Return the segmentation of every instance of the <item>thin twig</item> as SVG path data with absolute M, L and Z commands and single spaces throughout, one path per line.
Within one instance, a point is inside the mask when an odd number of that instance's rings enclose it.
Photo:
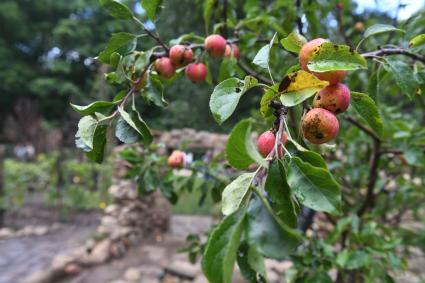
M 367 193 L 365 199 L 365 200 L 362 205 L 358 212 L 359 216 L 363 215 L 367 210 L 368 208 L 373 206 L 375 197 L 374 190 L 378 175 L 378 169 L 380 157 L 380 153 L 381 141 L 375 138 L 374 143 L 374 147 L 372 155 L 370 162 L 369 173 L 369 177 L 367 187 Z
M 248 74 L 254 77 L 260 82 L 267 84 L 272 84 L 272 82 L 271 80 L 267 78 L 255 71 L 250 68 L 246 65 L 244 64 L 240 61 L 237 62 L 239 63 L 237 63 L 240 68 Z
M 374 192 L 375 184 L 377 180 L 378 172 L 379 161 L 381 156 L 380 152 L 381 146 L 381 139 L 371 130 L 363 125 L 359 122 L 353 117 L 347 115 L 346 120 L 348 121 L 364 132 L 372 138 L 374 142 L 374 146 L 371 159 L 370 158 L 369 177 L 367 187 L 367 193 L 364 201 L 361 207 L 358 212 L 359 217 L 366 212 L 369 207 L 373 206 L 374 201 L 375 197 Z
M 351 116 L 346 116 L 345 119 L 349 122 L 354 125 L 361 130 L 371 137 L 375 140 L 380 140 L 380 138 L 371 130 L 365 126 L 363 125 L 353 117 Z
M 148 29 L 146 27 L 138 18 L 134 17 L 133 18 L 134 20 L 141 25 L 145 33 L 152 38 L 168 53 L 169 51 L 169 49 L 167 45 L 161 40 L 159 36 L 155 34 Z
M 419 61 L 425 64 L 425 56 L 422 56 L 411 52 L 405 49 L 401 48 L 385 48 L 378 50 L 361 54 L 364 58 L 368 59 L 372 59 L 378 57 L 393 55 L 403 55 L 411 58 L 417 61 Z

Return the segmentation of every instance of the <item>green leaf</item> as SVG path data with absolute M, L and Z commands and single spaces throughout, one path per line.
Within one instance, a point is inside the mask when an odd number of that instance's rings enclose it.
M 383 123 L 381 118 L 377 107 L 374 100 L 366 94 L 357 92 L 351 92 L 351 104 L 357 112 L 379 136 L 382 135 L 383 127 Z
M 120 113 L 122 118 L 135 130 L 141 135 L 145 143 L 148 144 L 152 142 L 153 138 L 150 132 L 150 130 L 142 118 L 141 118 L 139 113 L 133 108 L 131 112 L 129 113 L 124 110 L 120 105 L 118 108 L 119 113 Z
M 228 139 L 226 147 L 226 157 L 230 165 L 238 169 L 244 169 L 248 167 L 255 161 L 264 167 L 267 167 L 267 163 L 264 159 L 259 153 L 255 146 L 252 142 L 251 137 L 251 132 L 252 122 L 250 119 L 246 119 L 239 122 L 233 129 Z
M 325 161 L 321 155 L 313 151 L 311 151 L 305 148 L 298 143 L 294 140 L 288 137 L 288 141 L 295 146 L 296 150 L 297 150 L 296 155 L 302 159 L 304 161 L 309 163 L 313 166 L 322 168 L 327 169 L 327 166 Z
M 350 270 L 353 269 L 358 269 L 363 267 L 370 266 L 372 259 L 370 255 L 367 252 L 359 250 L 355 251 L 351 251 L 344 249 L 346 250 L 344 250 L 338 254 L 336 261 L 339 266 Z
M 240 208 L 246 200 L 246 197 L 254 177 L 255 177 L 255 173 L 244 173 L 231 182 L 230 184 L 226 186 L 222 194 L 222 212 L 224 215 L 228 215 L 234 212 Z
M 145 10 L 148 17 L 151 21 L 155 21 L 155 17 L 159 9 L 159 5 L 161 4 L 162 0 L 141 0 L 141 5 L 144 10 Z
M 223 220 L 212 232 L 208 240 L 203 259 L 202 264 L 203 271 L 209 282 L 220 283 L 232 283 L 232 278 L 234 265 L 236 258 L 242 232 L 245 228 L 246 210 L 239 210 L 223 219 Z
M 140 136 L 138 132 L 131 127 L 122 117 L 120 117 L 117 122 L 115 129 L 115 136 L 122 142 L 127 144 L 131 144 L 136 142 L 140 140 Z
M 165 100 L 164 95 L 164 87 L 161 81 L 158 76 L 152 74 L 149 76 L 149 80 L 147 85 L 144 90 L 144 94 L 145 94 L 147 99 L 159 107 L 164 107 L 168 106 L 168 102 Z
M 115 0 L 99 0 L 100 5 L 106 9 L 110 15 L 118 19 L 123 19 L 128 20 L 133 18 L 133 15 L 130 9 L 125 5 Z
M 221 124 L 230 117 L 235 110 L 238 103 L 242 95 L 248 90 L 258 84 L 258 81 L 254 78 L 250 76 L 247 76 L 244 81 L 236 78 L 231 78 L 224 81 L 219 84 L 215 87 L 210 99 L 209 106 L 215 120 L 220 124 Z
M 81 118 L 78 124 L 78 130 L 75 136 L 76 140 L 76 146 L 86 152 L 87 157 L 96 162 L 101 163 L 103 159 L 104 148 L 106 143 L 106 135 L 107 125 L 100 125 L 98 120 L 92 116 L 85 116 Z
M 411 99 L 414 94 L 416 93 L 416 89 L 418 85 L 417 81 L 415 80 L 415 76 L 412 69 L 410 65 L 404 62 L 397 59 L 388 57 L 385 60 L 387 64 L 384 64 L 384 67 L 387 71 L 392 73 L 395 79 L 397 84 L 400 88 L 403 94 L 407 96 Z
M 275 159 L 270 166 L 265 184 L 265 189 L 272 203 L 273 210 L 278 218 L 289 226 L 294 228 L 297 227 L 297 213 L 294 205 L 293 198 L 290 187 L 287 182 L 285 171 L 282 165 L 279 161 Z
M 269 63 L 270 51 L 273 45 L 276 41 L 277 39 L 277 33 L 275 33 L 272 39 L 269 44 L 266 45 L 261 48 L 254 58 L 253 63 L 253 64 L 257 65 L 262 68 L 267 69 L 269 68 Z
M 298 233 L 294 230 L 279 223 L 262 204 L 260 200 L 257 198 L 251 201 L 248 208 L 248 241 L 249 245 L 255 247 L 259 253 L 267 257 L 275 259 L 284 259 L 299 246 L 300 239 Z
M 134 72 L 138 74 L 139 75 L 141 75 L 144 70 L 150 63 L 150 59 L 154 50 L 153 48 L 144 52 L 138 52 L 134 63 Z M 145 72 L 144 77 L 146 73 L 146 76 L 149 74 Z
M 394 31 L 396 31 L 404 33 L 406 31 L 397 28 L 391 25 L 383 24 L 376 24 L 372 26 L 368 28 L 367 28 L 364 34 L 364 39 L 365 39 L 373 35 Z
M 306 38 L 298 33 L 298 32 L 295 31 L 291 33 L 285 38 L 280 41 L 283 47 L 287 50 L 291 52 L 298 53 L 303 45 L 307 42 Z
M 326 238 L 326 243 L 330 244 L 334 244 L 339 240 L 342 233 L 343 233 L 352 225 L 353 219 L 352 217 L 345 217 L 347 218 L 342 218 L 338 220 L 337 224 L 334 228 L 328 235 Z
M 425 43 L 425 34 L 421 34 L 416 36 L 409 41 L 409 47 L 412 48 L 418 47 L 424 45 Z
M 85 106 L 81 106 L 70 103 L 71 107 L 77 112 L 82 115 L 90 115 L 96 113 L 94 112 L 99 112 L 101 113 L 109 111 L 115 104 L 115 103 L 107 101 L 97 101 Z
M 117 33 L 113 33 L 106 47 L 103 51 L 101 51 L 98 57 L 100 61 L 104 63 L 108 63 L 110 62 L 110 58 L 113 53 L 123 47 L 130 44 L 131 43 L 136 40 L 136 36 L 132 34 L 124 32 L 121 32 Z
M 294 73 L 300 70 L 300 64 L 296 64 L 294 65 L 289 67 L 286 72 L 286 75 L 288 75 L 292 73 Z
M 237 61 L 236 58 L 232 57 L 228 58 L 224 58 L 221 63 L 220 66 L 218 77 L 218 82 L 221 82 L 230 77 L 234 76 L 236 72 Z
M 242 276 L 250 282 L 253 283 L 263 282 L 267 282 L 266 270 L 265 269 L 264 260 L 262 256 L 255 248 L 250 246 L 245 242 L 241 244 L 238 253 L 237 260 Z
M 86 152 L 86 156 L 91 160 L 98 163 L 102 163 L 103 161 L 104 154 L 104 150 L 106 143 L 106 136 L 107 126 L 105 125 L 99 125 L 96 129 L 93 138 L 93 148 L 90 152 Z
M 81 118 L 78 124 L 78 129 L 77 134 L 79 138 L 91 151 L 93 148 L 93 141 L 94 135 L 96 128 L 98 125 L 98 121 L 92 116 L 86 116 L 82 118 Z
M 306 150 L 304 151 L 298 151 L 297 156 L 301 158 L 302 160 L 311 164 L 312 166 L 319 167 L 326 169 L 327 169 L 327 166 L 325 161 L 321 155 L 313 151 Z
M 346 45 L 336 45 L 329 42 L 323 42 L 313 53 L 308 64 L 309 71 L 322 72 L 340 70 L 347 70 L 347 71 L 367 68 L 367 61 L 363 57 Z
M 213 85 L 213 81 L 212 74 L 209 61 L 207 60 L 206 59 L 205 63 L 207 70 L 207 75 L 205 80 L 209 85 Z
M 288 183 L 301 203 L 306 206 L 315 210 L 328 212 L 334 214 L 339 214 L 341 211 L 341 196 L 340 187 L 328 170 L 320 167 L 315 167 L 308 163 L 304 162 L 299 158 L 294 156 L 289 164 L 288 177 Z
M 329 82 L 319 80 L 318 78 L 311 74 L 305 71 L 301 70 L 294 73 L 288 75 L 284 77 L 279 85 L 278 91 L 281 93 L 280 100 L 284 106 L 291 107 L 299 104 L 310 97 L 314 95 L 323 88 L 327 86 Z
M 413 166 L 424 167 L 425 165 L 425 157 L 423 154 L 423 148 L 417 146 L 411 145 L 408 148 L 403 151 L 404 155 L 405 158 L 409 165 Z
M 276 91 L 271 89 L 267 89 L 264 93 L 261 99 L 260 104 L 260 111 L 263 117 L 266 118 L 272 115 L 273 113 L 272 109 L 269 106 L 270 101 L 272 101 L 276 95 Z

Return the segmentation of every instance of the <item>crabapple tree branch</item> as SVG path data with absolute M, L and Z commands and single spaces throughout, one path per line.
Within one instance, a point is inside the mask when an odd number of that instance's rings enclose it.
M 374 189 L 378 174 L 378 170 L 380 157 L 381 139 L 371 130 L 363 125 L 352 116 L 347 116 L 345 119 L 352 124 L 368 135 L 373 139 L 374 145 L 371 160 L 370 158 L 369 174 L 367 186 L 367 191 L 365 199 L 363 203 L 358 212 L 359 216 L 363 215 L 369 207 L 373 205 L 375 197 L 374 193 Z
M 169 50 L 169 47 L 161 40 L 159 36 L 155 34 L 146 27 L 144 23 L 141 22 L 138 18 L 134 17 L 133 18 L 137 23 L 141 25 L 145 33 L 156 41 L 158 45 L 160 45 L 168 54 Z
M 372 207 L 374 202 L 375 198 L 374 190 L 378 175 L 379 161 L 380 161 L 381 153 L 380 155 L 381 142 L 379 139 L 375 139 L 374 142 L 374 146 L 371 159 L 370 162 L 369 172 L 369 176 L 367 186 L 367 191 L 365 199 L 363 203 L 358 212 L 359 216 L 363 215 L 367 210 L 370 207 Z
M 239 61 L 238 61 L 237 65 L 244 71 L 248 74 L 254 77 L 260 82 L 268 84 L 272 84 L 272 81 L 269 79 L 260 74 L 249 67 L 243 63 Z
M 346 120 L 350 123 L 352 124 L 371 137 L 375 140 L 380 140 L 380 139 L 373 131 L 362 124 L 356 119 L 354 117 L 350 116 L 346 116 L 345 119 Z
M 361 55 L 365 58 L 367 59 L 371 59 L 384 56 L 397 55 L 403 55 L 411 58 L 417 61 L 419 61 L 425 64 L 425 56 L 422 56 L 414 53 L 402 48 L 384 48 L 375 51 L 363 53 Z

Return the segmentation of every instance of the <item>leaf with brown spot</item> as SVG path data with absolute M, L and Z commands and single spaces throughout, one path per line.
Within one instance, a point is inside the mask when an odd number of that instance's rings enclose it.
M 300 103 L 312 96 L 323 88 L 327 86 L 329 83 L 325 81 L 321 81 L 313 75 L 305 71 L 301 70 L 290 74 L 288 76 L 284 77 L 279 86 L 280 100 L 284 106 L 291 107 Z
M 318 47 L 314 51 L 312 55 L 308 64 L 308 70 L 316 72 L 323 72 L 341 70 L 347 70 L 347 71 L 367 68 L 367 63 L 365 59 L 359 54 L 347 45 L 336 45 L 329 42 L 324 42 Z

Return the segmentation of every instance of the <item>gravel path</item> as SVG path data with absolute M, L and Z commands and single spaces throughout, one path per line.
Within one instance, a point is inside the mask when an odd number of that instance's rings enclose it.
M 62 224 L 58 229 L 54 229 L 44 236 L 18 237 L 0 241 L 0 283 L 21 283 L 26 276 L 49 266 L 53 258 L 58 254 L 62 254 L 81 246 L 84 242 L 97 227 L 95 220 L 85 224 L 78 221 L 73 223 Z M 142 267 L 154 270 L 159 269 L 178 259 L 185 260 L 186 255 L 177 253 L 178 249 L 185 245 L 184 239 L 188 234 L 206 232 L 215 222 L 213 218 L 206 216 L 174 215 L 171 222 L 170 232 L 166 234 L 159 240 L 147 240 L 130 250 L 124 258 L 117 259 L 83 272 L 75 277 L 70 278 L 62 283 L 104 283 L 121 278 L 129 267 Z M 418 275 L 423 274 L 423 268 L 425 261 L 423 253 L 417 249 L 411 259 L 409 271 L 396 277 L 396 282 L 405 283 L 412 283 L 421 282 Z
M 89 223 L 69 224 L 62 224 L 58 229 L 54 229 L 44 236 L 16 237 L 5 240 L 0 240 L 0 283 L 21 283 L 26 276 L 49 266 L 53 258 L 58 254 L 63 254 L 82 245 L 87 238 L 95 231 L 97 226 L 93 220 Z M 177 215 L 172 218 L 170 233 L 165 239 L 165 243 L 149 243 L 143 250 L 150 249 L 154 250 L 153 255 L 154 257 L 160 254 L 165 258 L 171 255 L 169 252 L 174 253 L 184 242 L 185 237 L 191 233 L 200 233 L 206 231 L 214 222 L 212 218 L 203 216 L 189 216 Z M 97 273 L 94 269 L 94 274 L 87 277 L 91 278 L 102 275 L 109 278 L 120 275 L 125 267 L 134 262 L 137 262 L 142 248 L 135 248 L 124 261 L 116 261 L 105 267 L 99 267 Z M 90 278 L 86 281 L 87 274 L 85 274 L 75 282 L 90 282 Z M 108 271 L 112 266 L 112 270 Z
M 49 266 L 54 256 L 60 253 L 66 252 L 80 246 L 95 229 L 96 225 L 63 225 L 51 232 L 43 236 L 17 237 L 5 240 L 0 240 L 0 283 L 20 283 L 28 275 L 36 271 L 40 270 Z

